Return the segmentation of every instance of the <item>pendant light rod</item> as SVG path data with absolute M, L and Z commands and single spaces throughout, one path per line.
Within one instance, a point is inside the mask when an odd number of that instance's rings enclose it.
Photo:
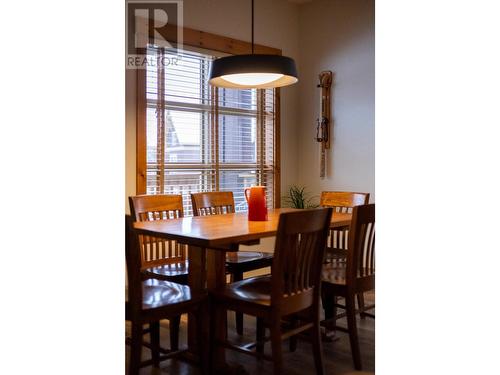
M 251 8 L 252 6 L 251 15 L 251 53 L 254 54 L 254 0 L 251 0 Z

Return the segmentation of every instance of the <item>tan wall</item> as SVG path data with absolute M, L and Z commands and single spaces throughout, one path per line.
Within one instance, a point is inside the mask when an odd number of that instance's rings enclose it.
M 375 124 L 374 57 L 375 49 L 374 0 L 314 0 L 300 7 L 299 27 L 300 33 L 299 41 L 301 66 L 299 86 L 300 114 L 299 176 L 298 182 L 306 186 L 313 194 L 318 194 L 323 190 L 341 190 L 370 192 L 374 202 L 375 182 Z M 333 90 L 333 109 L 334 121 L 332 149 L 327 152 L 328 162 L 327 178 L 320 180 L 319 175 L 319 145 L 315 140 L 315 120 L 318 116 L 319 108 L 319 93 L 316 87 L 318 73 L 323 70 L 332 70 L 336 75 Z

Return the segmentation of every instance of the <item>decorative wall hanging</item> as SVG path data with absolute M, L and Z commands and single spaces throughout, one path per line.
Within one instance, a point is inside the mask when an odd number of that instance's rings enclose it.
M 333 77 L 333 73 L 330 71 L 322 71 L 319 75 L 319 83 L 317 86 L 320 90 L 320 108 L 316 126 L 316 141 L 320 143 L 321 148 L 320 153 L 320 177 L 322 178 L 326 177 L 326 150 L 330 148 L 330 143 L 331 137 L 330 133 L 331 113 L 331 106 L 330 91 Z

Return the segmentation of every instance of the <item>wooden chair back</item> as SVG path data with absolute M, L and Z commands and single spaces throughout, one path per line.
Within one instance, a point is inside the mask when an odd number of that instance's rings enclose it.
M 374 285 L 375 269 L 375 204 L 368 204 L 354 207 L 350 230 L 351 231 L 348 246 L 346 272 L 347 285 L 355 286 L 358 283 L 369 283 Z
M 368 204 L 370 195 L 369 193 L 348 192 L 328 191 L 322 191 L 320 201 L 320 206 L 325 207 L 330 207 L 334 208 L 334 212 L 352 212 L 352 208 L 356 206 L 361 205 Z
M 202 192 L 200 193 L 192 193 L 191 196 L 193 212 L 194 216 L 216 215 L 218 214 L 235 213 L 235 208 L 234 197 L 232 192 Z
M 325 249 L 325 245 L 333 209 L 328 207 L 319 209 L 303 210 L 280 214 L 271 277 L 271 303 L 273 307 L 280 310 L 283 316 L 288 312 L 299 311 L 319 302 L 319 295 L 322 263 Z
M 325 207 L 332 207 L 335 212 L 345 212 L 352 213 L 353 207 L 369 203 L 370 193 L 349 192 L 329 191 L 322 191 L 320 201 L 320 206 Z M 349 231 L 347 229 L 343 230 L 330 230 L 330 234 L 327 243 L 328 248 L 343 249 L 347 249 Z
M 129 197 L 130 208 L 132 216 L 136 221 L 144 221 L 167 220 L 183 217 L 183 208 L 182 195 L 140 195 Z M 182 262 L 186 260 L 186 246 L 180 244 L 173 240 L 166 240 L 150 236 L 139 235 L 142 263 L 142 269 L 168 264 Z
M 138 314 L 142 307 L 142 286 L 141 263 L 141 258 L 138 234 L 133 229 L 133 218 L 129 215 L 125 215 L 125 251 L 127 272 L 128 284 L 127 282 L 128 290 L 128 302 L 130 310 L 132 314 Z
M 183 217 L 183 210 L 182 195 L 139 195 L 137 196 L 129 197 L 130 206 L 132 215 L 135 219 L 135 221 L 146 221 L 163 220 Z

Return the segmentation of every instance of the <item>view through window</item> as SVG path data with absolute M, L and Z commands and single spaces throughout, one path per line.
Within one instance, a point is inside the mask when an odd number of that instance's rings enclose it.
M 164 66 L 149 66 L 146 73 L 146 194 L 183 194 L 185 215 L 192 215 L 189 193 L 204 191 L 230 191 L 234 192 L 236 212 L 245 211 L 247 207 L 243 192 L 246 187 L 258 185 L 266 186 L 268 207 L 274 207 L 275 145 L 275 94 L 273 89 L 246 89 L 242 90 L 215 88 L 208 84 L 208 76 L 214 56 L 190 51 L 182 51 L 178 63 Z M 147 51 L 154 57 L 166 57 L 163 50 L 152 46 Z

